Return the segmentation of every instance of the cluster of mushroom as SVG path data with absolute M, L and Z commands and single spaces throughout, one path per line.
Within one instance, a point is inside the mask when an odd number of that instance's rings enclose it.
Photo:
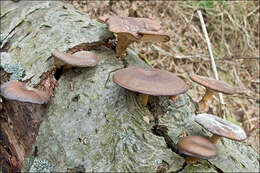
M 215 146 L 219 138 L 223 137 L 228 138 L 232 140 L 241 141 L 245 140 L 247 137 L 243 129 L 240 127 L 228 121 L 207 113 L 203 113 L 195 116 L 195 121 L 207 130 L 213 134 L 209 140 L 201 137 L 194 136 L 190 136 L 182 138 L 178 141 L 179 152 L 186 155 L 191 156 L 186 159 L 187 163 L 195 163 L 200 159 L 208 159 L 217 155 L 217 151 Z M 190 75 L 191 80 L 207 88 L 205 94 L 199 103 L 199 110 L 202 112 L 207 112 L 209 108 L 209 104 L 211 101 L 215 92 L 219 92 L 230 95 L 235 93 L 234 89 L 229 85 L 222 81 L 209 78 L 204 76 L 200 76 L 195 74 Z M 193 148 L 201 148 L 197 150 Z
M 146 69 L 137 67 L 129 67 L 115 71 L 113 77 L 113 81 L 122 87 L 140 94 L 141 103 L 146 107 L 149 96 L 170 96 L 170 98 L 177 98 L 178 95 L 187 92 L 188 86 L 182 79 L 167 71 L 151 68 Z M 213 134 L 210 140 L 199 136 L 189 136 L 180 138 L 178 143 L 179 153 L 182 154 L 188 155 L 187 162 L 192 163 L 196 162 L 198 158 L 203 159 L 208 159 L 214 157 L 217 153 L 217 149 L 215 145 L 217 141 L 220 137 L 224 137 L 235 140 L 241 141 L 246 139 L 245 132 L 239 127 L 227 121 L 212 115 L 204 113 L 196 116 L 195 121 Z M 147 42 L 162 42 L 169 41 L 169 36 L 161 31 L 161 27 L 160 24 L 150 19 L 129 17 L 108 16 L 106 17 L 100 17 L 99 20 L 108 24 L 108 30 L 117 34 L 117 41 L 116 53 L 121 57 L 123 56 L 128 45 L 134 42 L 144 41 Z M 7 99 L 40 104 L 48 103 L 50 97 L 48 93 L 31 88 L 30 89 L 26 88 L 24 83 L 20 82 L 11 81 L 1 85 L 1 95 Z M 81 51 L 71 54 L 58 51 L 55 51 L 51 54 L 56 58 L 54 63 L 57 68 L 63 67 L 63 71 L 64 71 L 73 67 L 89 67 L 97 65 L 98 61 L 98 57 L 94 53 L 87 51 Z M 193 74 L 189 77 L 194 81 L 206 87 L 207 88 L 206 93 L 200 102 L 200 109 L 203 113 L 208 111 L 209 104 L 212 99 L 213 92 L 221 92 L 227 94 L 233 94 L 234 90 L 232 87 L 222 81 L 221 81 Z
M 209 114 L 204 113 L 202 114 L 198 114 L 195 118 L 195 122 L 197 123 L 207 130 L 213 134 L 210 138 L 211 139 L 207 139 L 203 137 L 197 136 L 190 136 L 184 137 L 179 139 L 178 143 L 179 153 L 182 154 L 189 156 L 186 160 L 187 163 L 195 163 L 200 159 L 208 159 L 212 158 L 217 155 L 217 151 L 216 144 L 221 137 L 222 137 L 237 141 L 241 141 L 246 140 L 247 136 L 243 129 L 240 127 L 226 120 L 220 118 L 216 116 Z
M 154 42 L 165 41 L 169 41 L 169 36 L 161 32 L 160 28 L 161 28 L 160 24 L 150 19 L 144 18 L 121 17 L 115 16 L 108 17 L 101 17 L 100 20 L 107 23 L 109 26 L 109 31 L 116 33 L 118 38 L 118 41 L 116 49 L 117 54 L 121 57 L 124 53 L 128 45 L 133 42 L 140 41 L 148 42 L 150 41 Z M 1 85 L 1 94 L 4 98 L 18 101 L 23 102 L 27 102 L 39 104 L 43 104 L 48 102 L 50 95 L 46 92 L 31 88 L 26 87 L 25 83 L 13 81 L 11 81 Z M 56 68 L 62 68 L 63 72 L 74 67 L 92 67 L 97 65 L 99 59 L 93 52 L 87 51 L 81 51 L 71 54 L 55 50 L 52 52 L 52 56 L 55 57 L 54 64 Z
M 49 102 L 51 95 L 49 92 L 40 90 L 26 86 L 26 84 L 22 82 L 14 81 L 10 81 L 0 85 L 0 93 L 3 98 L 4 102 L 8 104 L 14 102 L 18 102 L 23 106 L 23 110 L 25 110 L 24 108 L 32 109 L 30 108 L 32 107 L 36 107 L 37 109 L 36 111 L 43 105 L 47 104 Z M 63 72 L 74 67 L 91 67 L 97 65 L 98 61 L 98 57 L 92 52 L 88 51 L 80 51 L 73 54 L 66 53 L 58 51 L 53 51 L 51 56 L 55 57 L 54 59 L 54 63 L 53 65 L 58 69 L 62 70 Z M 22 162 L 24 158 L 18 158 L 21 160 L 18 162 Z M 37 106 L 40 105 L 39 107 Z
M 184 154 L 188 156 L 186 160 L 187 163 L 196 163 L 200 159 L 209 159 L 217 155 L 217 151 L 216 144 L 218 140 L 222 137 L 237 141 L 242 141 L 247 138 L 246 134 L 242 128 L 228 121 L 213 115 L 205 113 L 200 113 L 195 118 L 195 122 L 197 123 L 207 130 L 213 134 L 209 140 L 203 137 L 197 136 L 189 136 L 179 139 L 178 143 L 179 153 Z M 207 88 L 205 94 L 199 103 L 199 110 L 202 112 L 207 112 L 209 108 L 209 104 L 211 101 L 215 92 L 219 92 L 230 95 L 235 93 L 234 89 L 229 85 L 222 81 L 209 78 L 204 76 L 200 76 L 195 74 L 190 75 L 191 80 Z
M 122 69 L 116 71 L 113 76 L 113 81 L 122 87 L 132 91 L 140 93 L 140 98 L 143 105 L 146 107 L 149 95 L 158 96 L 176 96 L 180 94 L 185 93 L 188 89 L 188 85 L 180 78 L 171 73 L 164 70 L 155 69 L 151 68 L 150 69 L 146 69 L 135 67 L 130 67 Z M 200 159 L 209 159 L 217 155 L 217 149 L 215 145 L 220 137 L 223 137 L 238 141 L 242 141 L 246 139 L 246 135 L 243 129 L 236 125 L 226 120 L 220 118 L 216 116 L 209 114 L 204 113 L 196 116 L 195 121 L 207 130 L 211 132 L 213 135 L 209 140 L 203 137 L 199 136 L 189 136 L 180 138 L 177 145 L 179 149 L 179 154 L 184 154 L 190 156 L 186 159 L 187 163 L 196 163 Z M 232 88 L 222 81 L 216 80 L 209 78 L 193 74 L 191 77 L 193 81 L 196 81 L 206 86 L 212 90 L 221 92 L 230 93 L 234 93 Z M 203 103 L 207 103 L 210 101 L 207 100 Z M 206 96 L 208 100 L 209 96 Z M 205 97 L 201 100 L 205 99 Z M 208 106 L 207 104 L 204 105 Z
M 6 99 L 11 100 L 36 104 L 45 104 L 49 101 L 50 97 L 49 93 L 45 91 L 41 91 L 37 89 L 33 88 L 27 87 L 25 83 L 21 82 L 14 81 L 10 81 L 1 85 L 0 90 L 1 95 Z M 63 71 L 67 70 L 73 67 L 88 67 L 95 66 L 98 62 L 98 58 L 94 53 L 87 51 L 80 51 L 73 54 L 70 54 L 58 51 L 55 51 L 51 54 L 55 57 L 54 64 L 57 68 L 63 67 Z
M 135 67 L 130 67 L 122 69 L 116 71 L 113 76 L 113 81 L 122 87 L 129 90 L 140 93 L 141 102 L 145 107 L 148 101 L 149 95 L 156 96 L 170 96 L 170 99 L 175 98 L 180 94 L 184 93 L 188 90 L 188 86 L 182 79 L 171 73 L 166 71 L 152 68 L 146 69 Z M 213 135 L 209 140 L 200 136 L 189 136 L 181 138 L 178 143 L 179 153 L 191 156 L 186 159 L 187 163 L 196 163 L 200 159 L 209 159 L 217 155 L 216 141 L 221 137 L 225 137 L 234 140 L 241 141 L 246 139 L 246 135 L 242 128 L 230 122 L 209 114 L 204 113 L 196 116 L 195 121 L 213 134 Z M 110 16 L 106 17 L 100 17 L 99 20 L 108 24 L 109 26 L 109 31 L 116 33 L 118 41 L 116 49 L 117 54 L 121 57 L 123 56 L 128 45 L 135 41 L 168 41 L 169 37 L 161 32 L 159 24 L 149 19 L 127 17 Z M 220 92 L 226 94 L 234 94 L 235 92 L 233 88 L 224 82 L 222 81 L 194 74 L 190 74 L 190 78 L 195 82 L 206 87 L 206 93 L 199 103 L 199 110 L 202 112 L 207 112 L 209 108 L 209 105 L 213 97 L 214 92 Z
M 146 18 L 127 17 L 111 16 L 103 16 L 98 18 L 101 22 L 108 24 L 108 30 L 111 32 L 115 33 L 117 36 L 117 43 L 116 50 L 117 54 L 121 57 L 124 56 L 126 48 L 128 47 L 128 45 L 134 42 L 141 42 L 139 41 L 148 42 L 166 42 L 170 40 L 170 37 L 161 30 L 161 24 L 153 20 Z

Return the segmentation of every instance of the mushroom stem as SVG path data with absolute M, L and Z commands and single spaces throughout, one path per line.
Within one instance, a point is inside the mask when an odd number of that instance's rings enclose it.
M 194 157 L 187 157 L 186 160 L 187 165 L 188 164 L 197 163 L 199 159 Z
M 60 67 L 64 66 L 65 63 L 60 60 L 56 58 L 54 58 L 54 66 L 57 68 L 62 68 Z
M 69 70 L 70 69 L 72 69 L 72 66 L 65 64 L 63 67 L 62 71 L 63 73 Z
M 117 41 L 116 51 L 119 56 L 122 57 L 125 52 L 125 51 L 129 44 L 133 43 L 134 41 L 129 39 L 128 37 L 122 34 L 117 34 L 117 38 L 118 42 Z
M 174 96 L 170 96 L 170 101 L 171 99 L 174 103 L 178 101 L 178 95 Z
M 207 88 L 206 91 L 205 95 L 203 97 L 199 103 L 200 107 L 200 111 L 205 112 L 207 112 L 209 107 L 208 105 L 211 101 L 213 97 L 214 91 L 211 90 Z
M 140 94 L 140 98 L 143 105 L 144 106 L 146 106 L 148 101 L 149 95 L 145 94 Z
M 210 141 L 216 145 L 217 141 L 222 137 L 215 134 L 210 137 Z

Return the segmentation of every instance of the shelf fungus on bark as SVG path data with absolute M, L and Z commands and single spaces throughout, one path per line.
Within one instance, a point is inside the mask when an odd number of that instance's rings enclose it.
M 190 74 L 190 79 L 195 82 L 205 87 L 206 87 L 206 92 L 202 99 L 199 102 L 199 106 L 200 112 L 207 112 L 209 108 L 209 105 L 213 98 L 213 94 L 216 92 L 225 93 L 223 94 L 231 95 L 235 93 L 235 91 L 233 87 L 222 81 L 207 77 L 194 74 Z
M 41 91 L 37 89 L 33 88 L 26 88 L 26 87 L 25 83 L 21 82 L 14 81 L 10 81 L 1 85 L 0 90 L 1 95 L 6 99 L 19 101 L 20 102 L 25 102 L 39 104 L 44 104 L 48 102 L 50 97 L 50 94 L 47 92 Z
M 63 71 L 67 70 L 73 67 L 91 67 L 96 66 L 99 60 L 96 54 L 92 52 L 88 51 L 80 51 L 73 54 L 71 54 L 55 50 L 55 51 L 52 52 L 52 56 L 55 56 L 54 63 L 57 68 L 59 68 L 63 66 Z
M 108 24 L 108 30 L 111 32 L 115 33 L 117 36 L 117 45 L 116 50 L 117 54 L 121 57 L 123 56 L 128 45 L 134 42 L 141 42 L 139 41 L 148 42 L 166 42 L 170 40 L 170 38 L 166 33 L 161 30 L 162 29 L 160 23 L 151 19 L 147 18 L 124 17 L 115 16 L 102 16 L 97 19 L 102 22 Z
M 3 99 L 3 104 L 2 115 L 9 121 L 0 123 L 0 131 L 2 132 L 3 140 L 5 137 L 5 145 L 10 149 L 5 152 L 5 147 L 1 153 L 9 153 L 3 157 L 8 161 L 8 165 L 10 165 L 10 169 L 20 172 L 22 167 L 23 160 L 29 153 L 32 149 L 32 146 L 37 136 L 40 123 L 43 119 L 45 110 L 50 99 L 50 95 L 48 92 L 39 90 L 34 88 L 30 88 L 26 87 L 25 83 L 22 82 L 12 81 L 4 83 L 0 86 L 0 92 Z M 11 160 L 7 160 L 11 158 Z
M 195 163 L 200 159 L 209 159 L 214 157 L 217 153 L 217 149 L 215 145 L 207 139 L 203 137 L 199 136 L 188 136 L 180 138 L 177 144 L 179 153 L 187 155 L 186 162 L 188 164 Z
M 247 137 L 247 136 L 243 129 L 240 127 L 226 120 L 225 120 L 213 115 L 204 113 L 205 114 L 200 114 L 195 117 L 195 122 L 196 122 L 204 128 L 213 134 L 209 140 L 215 144 L 216 144 L 218 140 L 222 137 L 224 137 L 232 140 L 241 141 L 245 140 Z
M 184 93 L 188 90 L 188 86 L 182 79 L 171 73 L 167 71 L 152 68 L 148 69 L 145 69 L 137 67 L 130 67 L 122 69 L 116 71 L 113 76 L 113 81 L 122 87 L 132 91 L 140 93 L 141 102 L 145 107 L 147 104 L 149 95 L 158 96 L 175 96 Z

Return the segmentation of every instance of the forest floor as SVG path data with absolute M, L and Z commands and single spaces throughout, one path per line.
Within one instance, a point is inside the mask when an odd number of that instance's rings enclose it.
M 207 46 L 198 15 L 196 10 L 201 9 L 210 40 L 220 80 L 225 81 L 236 89 L 237 94 L 230 96 L 224 94 L 225 109 L 221 108 L 218 96 L 216 94 L 210 107 L 209 113 L 220 115 L 220 110 L 224 110 L 225 118 L 243 127 L 246 132 L 250 133 L 247 141 L 255 150 L 259 152 L 259 114 L 260 94 L 259 43 L 259 1 L 192 1 L 188 2 L 182 1 L 151 1 L 143 0 L 135 1 L 131 1 L 68 1 L 77 9 L 88 14 L 90 17 L 95 18 L 106 14 L 124 16 L 132 16 L 150 18 L 160 21 L 163 28 L 169 35 L 171 40 L 165 43 L 134 43 L 130 47 L 136 51 L 142 59 L 154 67 L 170 71 L 185 79 L 190 86 L 188 93 L 196 102 L 206 93 L 204 88 L 196 84 L 189 79 L 189 74 L 194 73 L 205 76 L 214 77 Z M 252 133 L 249 130 L 256 128 Z

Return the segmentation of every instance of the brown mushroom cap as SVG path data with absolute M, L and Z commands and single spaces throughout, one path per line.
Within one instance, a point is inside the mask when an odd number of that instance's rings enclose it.
M 144 69 L 136 67 L 130 67 L 119 70 L 118 70 L 114 73 L 113 77 L 113 81 L 122 87 L 132 91 L 150 95 L 160 95 L 169 96 L 176 95 L 184 93 L 188 90 L 188 85 L 180 78 L 169 72 L 164 70 L 154 69 L 153 68 L 149 69 Z
M 235 89 L 234 91 L 233 87 L 222 81 L 211 78 L 206 77 L 204 76 L 200 76 L 195 74 L 191 74 L 190 76 L 191 80 L 199 84 L 204 86 L 209 89 L 213 90 L 217 92 L 221 92 L 222 93 L 231 95 L 235 93 Z
M 98 57 L 93 52 L 85 51 L 80 51 L 73 54 L 72 55 L 67 53 L 61 52 L 56 50 L 52 52 L 52 55 L 65 63 L 71 65 L 71 66 L 84 67 L 95 66 L 98 62 Z
M 109 31 L 118 34 L 124 34 L 128 35 L 130 39 L 134 40 L 158 42 L 165 42 L 170 40 L 170 38 L 167 34 L 163 33 L 162 34 L 160 23 L 157 22 L 151 19 L 145 18 L 125 17 L 113 16 L 107 17 L 100 17 L 100 21 L 101 19 L 109 25 Z
M 14 100 L 22 102 L 27 102 L 39 104 L 43 104 L 48 102 L 50 97 L 50 95 L 46 92 L 41 91 L 33 88 L 29 89 L 25 88 L 25 83 L 14 81 L 10 81 L 5 83 L 0 86 L 0 92 L 3 97 L 7 99 Z
M 215 145 L 207 139 L 203 137 L 199 136 L 187 136 L 179 139 L 177 146 L 180 154 L 184 154 L 190 156 L 202 159 L 209 159 L 213 157 L 217 154 L 217 149 Z
M 226 120 L 220 118 L 216 116 L 210 114 L 202 113 L 204 114 L 200 114 L 195 117 L 195 121 L 199 124 L 204 128 L 213 134 L 234 140 L 241 141 L 246 139 L 247 138 L 246 134 L 242 128 Z

